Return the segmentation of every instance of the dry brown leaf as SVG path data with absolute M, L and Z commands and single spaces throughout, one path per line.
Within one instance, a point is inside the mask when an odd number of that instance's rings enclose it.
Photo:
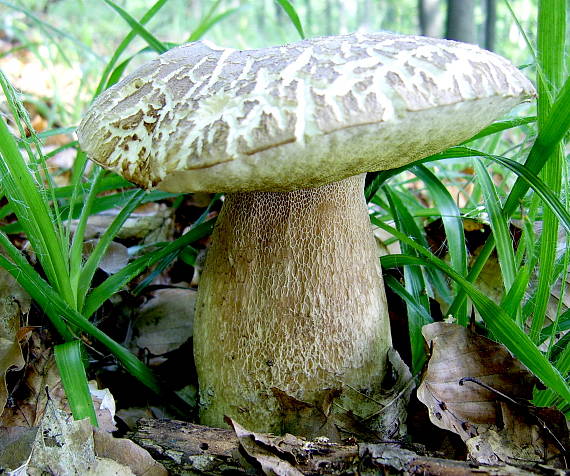
M 93 449 L 93 441 L 91 425 L 88 420 L 74 421 L 68 413 L 60 410 L 48 400 L 45 413 L 41 421 L 38 433 L 31 452 L 31 456 L 27 469 L 29 475 L 56 474 L 61 475 L 86 474 L 89 468 L 95 465 L 95 455 Z
M 116 438 L 100 429 L 94 429 L 94 437 L 95 451 L 97 456 L 110 459 L 130 468 L 135 475 L 154 476 L 166 476 L 168 473 L 162 464 L 156 462 L 148 452 L 132 441 L 128 439 Z
M 7 405 L 0 418 L 0 426 L 16 426 L 31 427 L 38 426 L 42 418 L 49 398 L 60 409 L 68 410 L 67 402 L 52 350 L 48 345 L 45 331 L 33 332 L 28 342 L 27 361 L 24 371 L 15 385 L 14 401 Z
M 0 298 L 0 414 L 4 411 L 8 397 L 8 389 L 6 383 L 6 373 L 10 370 L 21 370 L 25 364 L 18 338 L 18 332 L 20 328 L 20 308 L 17 302 L 9 298 Z
M 31 298 L 29 295 L 5 269 L 0 267 L 0 298 L 7 298 L 12 297 L 17 301 L 23 314 L 27 314 L 30 310 L 31 304 Z M 0 248 L 0 255 L 6 256 L 4 251 Z
M 289 461 L 295 461 L 295 455 L 280 445 L 284 438 L 280 437 L 271 437 L 265 434 L 250 432 L 231 419 L 226 417 L 226 421 L 234 430 L 239 440 L 241 446 L 252 462 L 257 462 L 264 474 L 268 475 L 287 476 L 300 476 L 304 475 Z
M 458 325 L 438 322 L 423 326 L 422 333 L 433 351 L 426 372 L 417 393 L 418 399 L 427 406 L 431 420 L 436 426 L 456 433 L 467 443 L 471 458 L 481 463 L 495 464 L 501 462 L 516 464 L 519 460 L 543 462 L 562 453 L 568 431 L 552 439 L 551 430 L 542 428 L 544 421 L 540 418 L 538 410 L 528 404 L 537 380 L 520 362 L 512 357 L 505 347 Z
M 100 260 L 98 267 L 106 273 L 109 274 L 115 274 L 125 267 L 129 261 L 129 257 L 128 248 L 121 244 L 114 241 L 112 241 L 109 245 L 105 253 Z M 88 257 L 93 251 L 99 240 L 93 239 L 84 242 L 83 252 L 85 257 Z
M 92 398 L 97 418 L 99 429 L 106 432 L 111 433 L 117 430 L 114 419 L 116 407 L 114 398 L 109 389 L 99 389 L 96 381 L 93 380 L 88 383 L 90 393 Z
M 142 418 L 151 419 L 155 417 L 152 412 L 148 407 L 131 407 L 124 409 L 119 409 L 116 414 L 119 419 L 131 430 L 135 428 L 138 420 Z
M 126 221 L 120 230 L 117 236 L 120 239 L 143 239 L 143 243 L 151 243 L 170 240 L 172 233 L 172 223 L 173 209 L 165 204 L 158 204 L 153 201 L 136 208 Z M 86 238 L 96 238 L 102 235 L 108 228 L 121 210 L 120 208 L 114 208 L 98 214 L 90 216 L 88 220 L 86 232 Z
M 16 470 L 24 464 L 29 459 L 30 453 L 38 432 L 38 427 L 31 428 L 25 427 L 12 427 L 0 427 L 0 475 L 11 470 Z
M 134 326 L 137 336 L 134 341 L 137 347 L 148 350 L 152 355 L 161 355 L 178 348 L 193 336 L 193 328 L 194 307 L 196 291 L 192 289 L 169 288 L 155 291 L 154 297 L 142 306 Z
M 397 439 L 406 433 L 405 423 L 407 415 L 407 407 L 414 384 L 410 371 L 394 349 L 388 351 L 388 370 L 383 382 L 368 395 L 355 388 L 345 385 L 341 388 L 324 389 L 318 393 L 313 402 L 302 401 L 277 388 L 271 389 L 278 402 L 283 424 L 281 431 L 310 438 L 325 437 L 336 443 L 345 437 L 353 436 L 363 440 Z M 351 404 L 345 403 L 345 399 Z

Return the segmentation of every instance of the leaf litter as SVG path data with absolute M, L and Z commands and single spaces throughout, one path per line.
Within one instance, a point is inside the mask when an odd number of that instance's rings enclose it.
M 418 399 L 427 406 L 431 422 L 437 426 L 458 434 L 466 444 L 470 460 L 485 464 L 547 463 L 556 467 L 567 467 L 568 433 L 564 416 L 558 410 L 537 408 L 528 403 L 532 398 L 534 389 L 540 382 L 501 345 L 458 325 L 438 322 L 424 326 L 422 332 L 432 352 L 427 368 L 417 392 Z

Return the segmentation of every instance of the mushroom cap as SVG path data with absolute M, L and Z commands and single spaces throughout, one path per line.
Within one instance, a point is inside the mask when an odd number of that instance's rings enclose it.
M 527 78 L 504 58 L 473 45 L 431 38 L 384 33 L 356 34 L 315 38 L 286 45 L 245 51 L 218 47 L 208 42 L 189 43 L 172 49 L 139 68 L 99 96 L 90 107 L 77 132 L 81 146 L 90 158 L 143 187 L 175 192 L 285 191 L 315 187 L 364 172 L 395 168 L 440 151 L 465 140 L 524 100 L 534 96 L 534 88 Z

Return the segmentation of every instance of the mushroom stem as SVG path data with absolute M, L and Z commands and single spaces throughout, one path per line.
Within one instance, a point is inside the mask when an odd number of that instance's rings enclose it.
M 387 351 L 391 345 L 386 299 L 376 244 L 372 233 L 363 192 L 364 174 L 316 188 L 286 192 L 248 192 L 228 194 L 218 219 L 200 282 L 196 306 L 194 348 L 200 387 L 200 418 L 205 425 L 224 426 L 223 415 L 231 416 L 251 430 L 277 432 L 290 431 L 284 423 L 283 411 L 272 389 L 277 388 L 289 396 L 318 406 L 324 389 L 342 389 L 342 407 L 356 411 L 347 395 L 356 389 L 367 394 L 378 388 L 385 371 Z

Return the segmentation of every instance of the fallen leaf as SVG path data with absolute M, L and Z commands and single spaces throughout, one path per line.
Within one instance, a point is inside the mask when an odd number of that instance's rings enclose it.
M 387 370 L 383 380 L 376 383 L 369 391 L 365 392 L 347 385 L 337 388 L 324 389 L 316 395 L 313 402 L 302 401 L 277 388 L 271 389 L 279 404 L 283 423 L 282 432 L 301 434 L 310 439 L 323 436 L 337 442 L 346 437 L 354 436 L 362 440 L 398 439 L 406 434 L 407 405 L 414 386 L 414 381 L 408 368 L 395 350 L 391 348 L 388 353 Z
M 122 438 L 115 438 L 110 434 L 105 432 L 100 429 L 95 429 L 94 436 L 95 453 L 100 457 L 110 459 L 130 468 L 135 475 L 154 476 L 167 476 L 168 474 L 164 466 L 153 459 L 149 452 L 130 440 Z
M 33 445 L 27 469 L 29 475 L 57 474 L 62 476 L 71 475 L 86 474 L 90 468 L 95 466 L 96 461 L 93 444 L 92 428 L 88 419 L 74 421 L 69 414 L 59 409 L 48 400 L 45 413 L 40 424 L 40 430 Z
M 424 326 L 422 332 L 432 351 L 427 370 L 417 391 L 418 399 L 427 406 L 430 419 L 436 426 L 457 433 L 468 446 L 470 459 L 480 463 L 493 464 L 500 462 L 514 464 L 521 460 L 552 463 L 552 459 L 564 454 L 568 435 L 566 430 L 556 436 L 540 416 L 541 409 L 534 408 L 528 402 L 532 397 L 533 390 L 538 381 L 519 361 L 512 357 L 505 347 L 458 325 L 438 322 Z M 557 425 L 557 432 L 564 425 Z
M 149 202 L 136 208 L 123 225 L 117 235 L 118 239 L 143 239 L 143 243 L 153 243 L 172 240 L 172 224 L 173 208 L 166 205 L 153 202 Z M 85 234 L 87 239 L 100 237 L 108 228 L 121 210 L 120 208 L 114 208 L 89 217 Z M 77 226 L 77 221 L 73 221 L 73 225 Z
M 12 297 L 17 301 L 23 314 L 27 314 L 30 310 L 31 304 L 31 297 L 5 269 L 0 267 L 0 298 L 7 298 Z M 0 247 L 0 255 L 7 257 L 5 253 Z
M 125 267 L 129 261 L 129 253 L 127 247 L 112 240 L 100 261 L 98 267 L 106 273 L 109 274 L 115 274 Z M 93 239 L 84 242 L 83 252 L 86 258 L 92 253 L 99 240 Z
M 325 389 L 315 396 L 315 403 L 301 401 L 277 388 L 271 388 L 272 392 L 278 402 L 282 416 L 283 426 L 283 432 L 302 435 L 306 435 L 308 438 L 325 437 L 337 442 L 341 439 L 339 430 L 335 424 L 335 419 L 331 414 L 331 407 L 333 403 L 342 393 L 340 389 Z
M 154 297 L 142 306 L 134 325 L 134 330 L 137 335 L 133 341 L 138 348 L 147 350 L 154 355 L 161 355 L 174 350 L 178 348 L 192 337 L 195 299 L 196 291 L 192 289 L 168 288 L 154 291 Z
M 136 476 L 131 469 L 127 466 L 121 464 L 111 459 L 97 457 L 94 466 L 90 467 L 88 471 L 84 476 Z
M 32 333 L 27 343 L 27 363 L 14 387 L 13 396 L 14 401 L 6 406 L 0 418 L 0 426 L 13 426 L 34 427 L 39 425 L 49 398 L 58 408 L 68 411 L 67 401 L 50 344 L 47 330 L 38 330 Z
M 93 402 L 99 427 L 103 431 L 111 433 L 117 430 L 114 419 L 116 410 L 115 400 L 109 389 L 98 389 L 97 382 L 93 380 L 88 382 L 89 389 Z
M 0 414 L 4 411 L 8 397 L 8 389 L 6 383 L 6 374 L 10 369 L 20 370 L 24 367 L 25 363 L 18 338 L 18 332 L 20 328 L 20 308 L 17 302 L 12 299 L 0 298 Z
M 142 418 L 148 419 L 149 418 L 153 418 L 154 416 L 151 410 L 147 407 L 130 407 L 125 409 L 121 409 L 117 411 L 117 417 L 131 430 L 135 428 L 138 420 Z
M 251 461 L 257 463 L 265 475 L 289 476 L 302 476 L 303 473 L 296 469 L 292 463 L 286 460 L 291 458 L 294 462 L 295 457 L 292 453 L 280 448 L 279 443 L 283 438 L 270 437 L 265 434 L 248 431 L 232 419 L 226 417 L 226 421 L 234 430 L 239 440 L 241 446 Z
M 32 446 L 36 438 L 38 427 L 25 427 L 13 426 L 11 427 L 0 427 L 0 447 L 3 451 L 0 451 L 0 475 L 11 470 L 15 472 L 21 467 L 25 465 L 29 459 Z

